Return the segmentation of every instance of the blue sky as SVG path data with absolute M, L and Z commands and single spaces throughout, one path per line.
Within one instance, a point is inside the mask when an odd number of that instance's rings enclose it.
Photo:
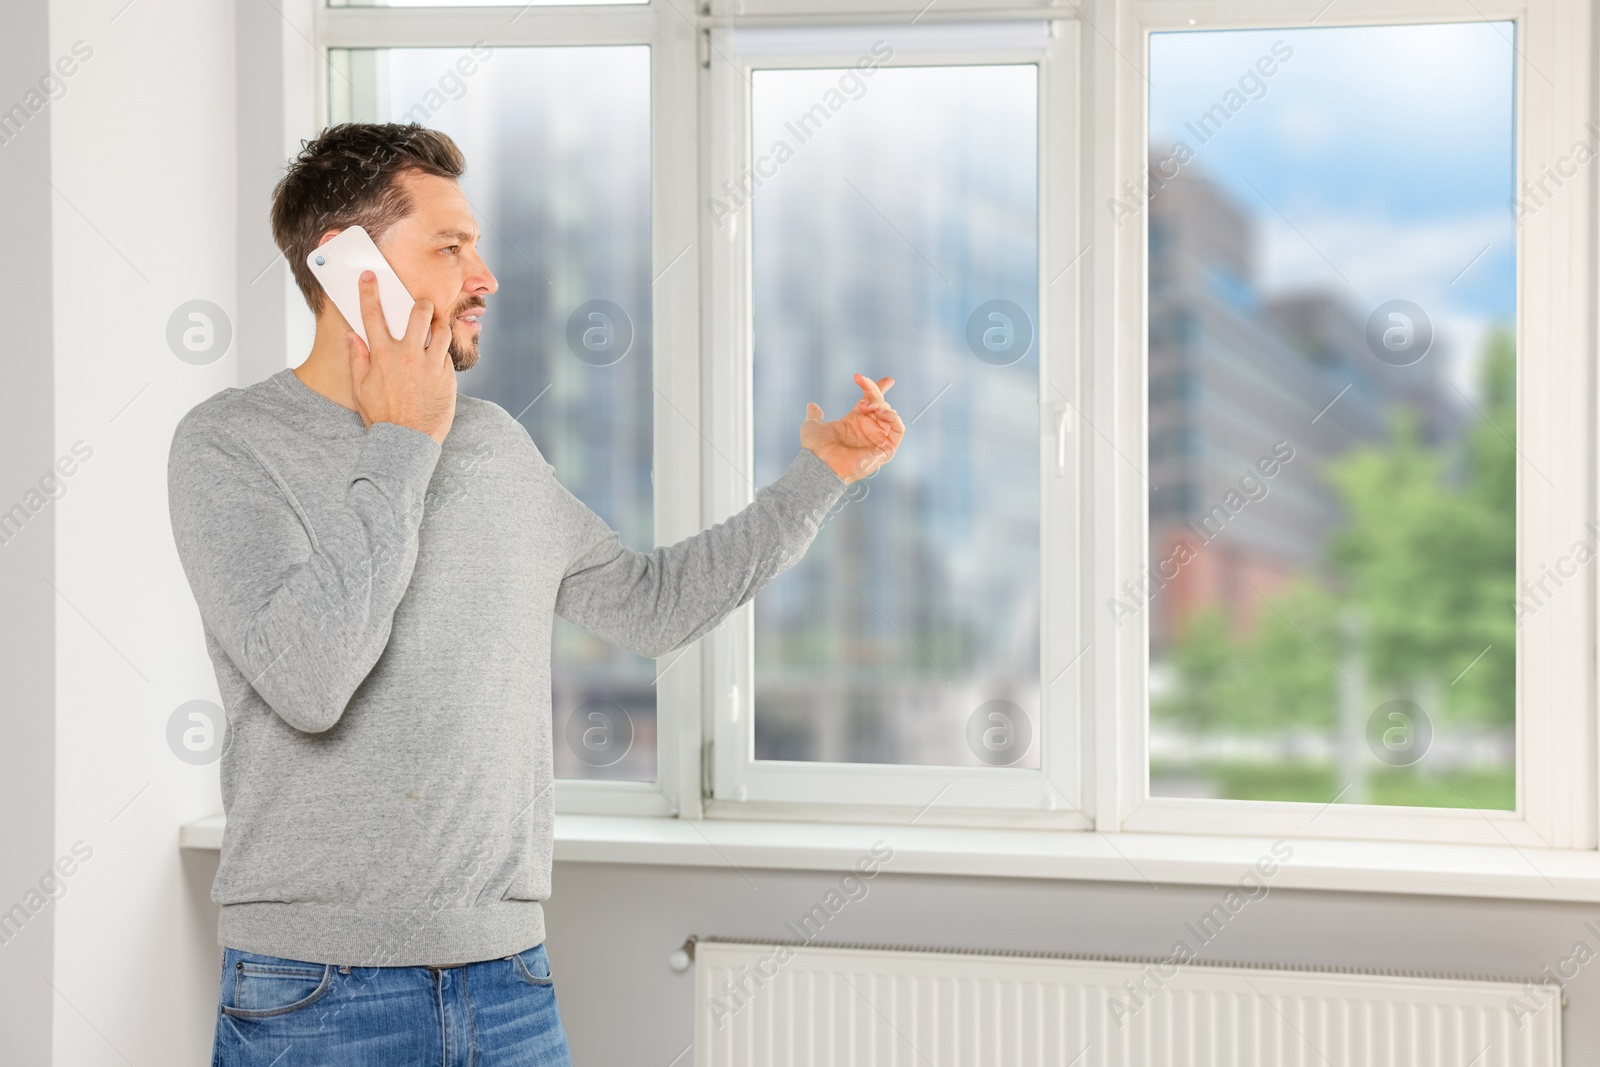
M 1509 320 L 1514 310 L 1514 225 L 1507 203 L 1514 189 L 1514 28 L 1510 22 L 1465 24 L 1162 33 L 1151 37 L 1150 137 L 1159 150 L 1182 138 L 1195 155 L 1188 166 L 1220 182 L 1258 221 L 1260 282 L 1268 292 L 1314 285 L 1342 290 L 1362 314 L 1385 300 L 1405 297 L 1426 308 L 1456 359 L 1455 377 L 1465 389 L 1481 332 L 1494 319 Z M 1216 135 L 1203 143 L 1186 125 L 1223 98 L 1275 43 L 1293 50 Z

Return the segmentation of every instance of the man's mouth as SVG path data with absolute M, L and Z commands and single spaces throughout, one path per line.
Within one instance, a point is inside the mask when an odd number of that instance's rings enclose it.
M 469 307 L 456 317 L 456 321 L 471 332 L 476 333 L 481 330 L 481 320 L 486 308 L 482 305 Z

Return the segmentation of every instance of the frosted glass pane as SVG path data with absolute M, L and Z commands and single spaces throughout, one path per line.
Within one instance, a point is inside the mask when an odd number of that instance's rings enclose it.
M 890 396 L 908 426 L 895 460 L 849 489 L 805 558 L 755 600 L 755 754 L 757 759 L 1037 767 L 1039 754 L 1040 537 L 1037 306 L 1037 69 L 1030 65 L 879 69 L 867 80 L 841 70 L 757 70 L 752 78 L 752 164 L 763 179 L 752 198 L 756 479 L 765 483 L 793 458 L 807 400 L 835 418 L 860 397 L 852 373 L 897 379 Z

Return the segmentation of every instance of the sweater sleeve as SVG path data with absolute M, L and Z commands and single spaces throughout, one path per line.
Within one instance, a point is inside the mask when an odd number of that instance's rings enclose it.
M 627 548 L 603 520 L 557 482 L 562 520 L 568 525 L 573 550 L 557 595 L 557 615 L 642 656 L 661 657 L 703 636 L 804 555 L 829 510 L 846 488 L 846 483 L 814 453 L 802 448 L 781 477 L 757 491 L 753 502 L 727 520 L 675 544 L 644 553 Z
M 242 440 L 215 417 L 192 413 L 179 423 L 168 457 L 169 508 L 177 550 L 205 626 L 260 695 L 288 723 L 301 731 L 320 732 L 332 727 L 387 645 L 395 610 L 411 579 L 427 488 L 442 447 L 425 433 L 393 423 L 373 423 L 349 481 L 343 507 L 334 520 L 312 531 L 302 519 L 290 493 Z

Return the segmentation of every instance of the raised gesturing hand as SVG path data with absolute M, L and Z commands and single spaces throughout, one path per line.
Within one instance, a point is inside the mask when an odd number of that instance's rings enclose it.
M 815 403 L 808 403 L 806 419 L 801 426 L 801 445 L 818 456 L 847 484 L 868 476 L 892 458 L 904 434 L 905 424 L 883 396 L 894 384 L 894 378 L 884 377 L 875 382 L 858 373 L 853 378 L 864 394 L 848 414 L 832 422 L 824 422 L 822 409 Z

